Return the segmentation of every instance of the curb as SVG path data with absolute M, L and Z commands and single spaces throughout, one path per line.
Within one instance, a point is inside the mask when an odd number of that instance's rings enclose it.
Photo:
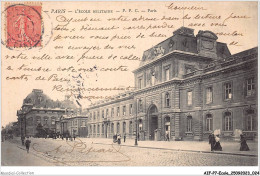
M 227 152 L 222 152 L 216 151 L 218 152 L 207 151 L 203 151 L 191 150 L 175 149 L 168 148 L 152 147 L 136 146 L 121 144 L 120 144 L 121 146 L 132 147 L 136 147 L 150 149 L 157 149 L 164 150 L 179 151 L 187 152 L 200 153 L 216 154 L 232 155 L 239 156 L 255 157 L 258 157 L 258 155 L 248 154 L 233 153 Z M 112 144 L 102 143 L 94 143 L 93 141 L 93 144 L 101 144 L 106 145 L 110 145 Z

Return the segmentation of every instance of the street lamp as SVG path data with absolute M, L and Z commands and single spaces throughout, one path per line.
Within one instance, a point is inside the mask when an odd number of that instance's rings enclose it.
M 135 142 L 135 146 L 139 145 L 138 144 L 137 139 L 138 131 L 138 127 L 137 114 L 138 106 L 137 108 L 137 104 L 138 98 L 136 102 L 135 100 L 136 112 L 136 129 Z

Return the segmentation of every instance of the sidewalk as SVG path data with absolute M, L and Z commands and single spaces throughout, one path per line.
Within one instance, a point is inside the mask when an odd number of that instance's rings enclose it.
M 257 157 L 258 155 L 258 143 L 256 142 L 251 141 L 247 141 L 247 143 L 250 149 L 250 151 L 239 151 L 240 147 L 240 142 L 236 141 L 228 142 L 225 141 L 221 142 L 221 144 L 223 151 L 216 151 L 212 152 L 210 149 L 210 143 L 209 145 L 207 141 L 138 141 L 138 146 L 135 146 L 135 140 L 133 139 L 126 139 L 126 142 L 124 143 L 122 138 L 121 146 L 125 146 L 134 147 L 149 148 L 171 150 L 181 151 L 194 152 L 208 153 L 221 154 L 237 155 L 244 156 L 248 156 Z M 90 141 L 97 144 L 105 144 L 109 145 L 112 143 L 112 139 L 96 138 L 79 138 L 82 140 L 88 142 Z

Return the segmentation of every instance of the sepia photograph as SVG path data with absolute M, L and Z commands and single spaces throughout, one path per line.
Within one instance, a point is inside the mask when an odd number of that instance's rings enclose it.
M 71 171 L 76 167 L 86 169 L 119 166 L 124 168 L 131 167 L 136 166 L 150 168 L 167 166 L 168 174 L 175 175 L 174 168 L 187 167 L 182 173 L 190 174 L 189 169 L 200 167 L 204 169 L 195 173 L 203 175 L 259 175 L 258 137 L 258 1 L 137 1 L 103 1 L 1 1 L 1 175 L 37 175 L 49 172 L 46 166 L 52 166 L 52 169 L 69 167 Z M 15 172 L 8 166 L 31 166 Z M 36 166 L 42 166 L 41 171 L 28 172 Z M 241 166 L 231 169 L 224 167 Z

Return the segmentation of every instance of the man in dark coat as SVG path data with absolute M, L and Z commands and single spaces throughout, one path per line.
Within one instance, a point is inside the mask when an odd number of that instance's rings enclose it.
M 30 142 L 29 138 L 28 136 L 25 142 L 25 146 L 26 146 L 27 153 L 29 153 L 29 151 L 31 140 Z
M 211 146 L 211 151 L 215 150 L 214 149 L 215 143 L 216 143 L 214 134 L 210 134 L 209 137 L 209 143 Z

